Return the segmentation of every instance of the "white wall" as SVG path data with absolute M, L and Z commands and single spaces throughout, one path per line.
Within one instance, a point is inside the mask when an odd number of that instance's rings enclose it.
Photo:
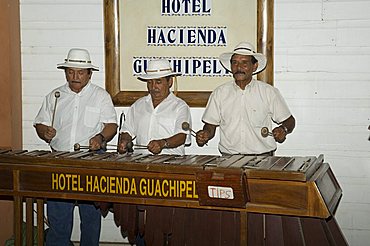
M 370 1 L 342 0 L 275 0 L 275 86 L 280 89 L 297 120 L 297 127 L 284 144 L 279 146 L 277 154 L 291 156 L 324 154 L 326 161 L 330 163 L 343 189 L 344 195 L 336 216 L 350 245 L 368 245 L 370 239 L 370 146 L 368 126 L 370 122 L 370 33 Z M 69 48 L 74 47 L 83 47 L 89 49 L 94 63 L 103 69 L 93 75 L 93 82 L 104 87 L 104 53 L 102 0 L 22 0 L 21 5 L 23 100 L 23 134 L 24 149 L 46 149 L 46 145 L 38 139 L 32 126 L 32 121 L 36 114 L 44 95 L 57 86 L 64 83 L 64 76 L 62 71 L 56 69 L 56 64 L 63 61 Z M 123 241 L 110 218 L 103 224 L 102 241 Z M 217 141 L 212 141 L 205 150 L 192 146 L 187 153 L 217 154 Z M 200 118 L 204 109 L 192 109 L 194 129 L 201 128 Z M 77 229 L 74 233 L 74 240 L 78 238 Z M 125 108 L 117 108 L 119 115 Z
M 298 1 L 278 0 L 275 6 L 275 86 L 281 90 L 297 119 L 297 129 L 280 149 L 280 154 L 293 155 L 302 155 L 323 153 L 333 169 L 343 189 L 343 198 L 336 216 L 348 240 L 351 245 L 370 245 L 370 146 L 368 126 L 370 121 L 370 72 L 368 68 L 370 60 L 370 1 L 296 0 Z

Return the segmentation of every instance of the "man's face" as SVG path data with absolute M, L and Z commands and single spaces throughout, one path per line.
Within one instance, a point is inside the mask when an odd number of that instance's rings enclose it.
M 78 93 L 86 86 L 90 79 L 92 74 L 92 71 L 89 69 L 68 68 L 67 68 L 65 70 L 66 79 L 69 84 L 70 89 L 75 92 Z
M 158 101 L 160 102 L 168 96 L 170 92 L 169 89 L 171 88 L 172 84 L 172 76 L 171 78 L 163 77 L 164 78 L 152 79 L 148 80 L 147 83 L 147 89 L 151 96 L 153 101 Z
M 253 72 L 255 72 L 258 66 L 258 63 L 253 64 L 251 60 L 252 56 L 248 55 L 244 55 L 234 54 L 231 59 L 231 70 L 234 78 L 236 82 L 241 81 L 247 81 L 249 82 L 252 78 Z

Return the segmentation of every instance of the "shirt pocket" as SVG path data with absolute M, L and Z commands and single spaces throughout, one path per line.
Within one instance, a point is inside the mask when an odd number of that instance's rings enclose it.
M 93 107 L 87 106 L 85 110 L 84 120 L 84 124 L 85 126 L 93 128 L 94 127 L 99 123 L 100 115 L 100 109 L 97 107 Z
M 160 117 L 159 120 L 160 123 L 159 132 L 160 135 L 165 137 L 173 135 L 175 130 L 175 119 L 173 118 L 164 117 Z
M 269 113 L 261 108 L 262 109 L 258 109 L 250 108 L 248 113 L 249 115 L 249 119 L 251 123 L 254 128 L 259 128 L 266 127 L 268 123 Z

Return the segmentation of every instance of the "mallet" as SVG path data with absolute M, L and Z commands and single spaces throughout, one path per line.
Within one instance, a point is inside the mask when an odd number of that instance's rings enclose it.
M 55 99 L 54 109 L 53 111 L 52 120 L 51 127 L 53 127 L 54 123 L 55 114 L 57 105 L 58 98 L 60 97 L 60 93 L 61 92 L 57 91 L 54 93 Z
M 74 144 L 74 151 L 78 151 L 82 149 L 90 149 L 90 148 L 89 146 L 85 146 L 78 144 L 80 143 L 75 143 L 77 144 Z M 103 146 L 102 145 L 102 149 L 107 150 L 112 150 L 116 151 L 116 149 L 107 149 L 106 147 L 107 145 Z M 111 146 L 116 146 L 114 145 L 108 145 Z
M 272 132 L 269 132 L 269 129 L 267 127 L 263 127 L 262 129 L 261 127 L 261 136 L 265 138 L 269 136 L 273 136 Z
M 107 145 L 109 147 L 117 147 L 117 145 L 113 144 L 108 144 L 105 142 L 104 141 L 101 145 L 102 150 L 103 149 L 107 149 Z
M 77 143 L 75 144 L 74 145 L 74 151 L 78 151 L 82 149 L 89 149 L 89 146 L 81 146 L 81 145 Z
M 191 128 L 190 127 L 189 123 L 187 122 L 183 122 L 182 125 L 182 129 L 186 131 L 188 131 L 189 129 L 191 136 L 192 136 L 196 138 L 196 132 Z M 205 143 L 206 146 L 209 146 L 207 145 L 209 144 Z
M 129 144 L 128 142 L 126 146 L 128 150 L 129 149 L 132 149 L 134 147 L 138 147 L 140 149 L 145 149 L 149 148 L 145 145 L 133 144 L 133 142 L 129 142 Z
M 183 122 L 182 125 L 182 129 L 185 131 L 190 131 L 192 136 L 195 137 L 196 137 L 196 133 L 192 128 L 191 130 L 190 126 L 188 122 Z

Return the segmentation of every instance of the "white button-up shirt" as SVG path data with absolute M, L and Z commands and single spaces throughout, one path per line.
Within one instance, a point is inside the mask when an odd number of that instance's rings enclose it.
M 277 146 L 273 137 L 269 136 L 265 138 L 261 136 L 261 127 L 267 127 L 271 132 L 272 128 L 272 121 L 279 123 L 291 116 L 289 108 L 277 88 L 273 87 L 266 83 L 253 79 L 243 91 L 233 80 L 220 86 L 213 91 L 208 101 L 202 120 L 207 123 L 219 126 L 220 130 L 220 136 L 219 149 L 221 153 L 234 154 L 259 154 L 275 150 Z
M 79 143 L 80 145 L 89 146 L 89 140 L 104 129 L 104 123 L 117 123 L 117 116 L 110 95 L 102 88 L 89 82 L 78 94 L 74 92 L 69 88 L 68 83 L 54 90 L 46 96 L 40 109 L 34 121 L 34 124 L 43 124 L 51 127 L 55 102 L 56 107 L 53 126 L 56 130 L 56 135 L 49 144 L 54 150 L 63 151 L 73 151 L 74 144 Z M 60 93 L 60 97 L 56 101 L 55 94 L 56 90 Z
M 163 100 L 155 109 L 153 106 L 151 96 L 148 95 L 137 100 L 129 109 L 126 116 L 126 119 L 120 131 L 129 133 L 132 137 L 136 137 L 136 143 L 140 145 L 147 145 L 152 140 L 158 140 L 171 137 L 179 133 L 188 134 L 186 144 L 190 143 L 190 135 L 189 131 L 184 131 L 182 128 L 182 122 L 188 122 L 191 128 L 191 115 L 189 106 L 181 99 L 170 93 L 168 97 Z M 176 148 L 164 148 L 160 154 L 185 155 L 185 145 L 182 145 Z M 134 152 L 147 153 L 151 153 L 145 149 L 141 149 Z

